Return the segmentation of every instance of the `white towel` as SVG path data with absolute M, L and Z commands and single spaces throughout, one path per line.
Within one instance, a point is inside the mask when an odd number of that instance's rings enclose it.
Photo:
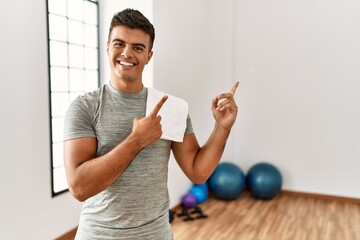
M 148 88 L 146 107 L 146 116 L 152 111 L 154 107 L 160 100 L 163 96 L 167 95 L 168 98 L 158 113 L 161 117 L 162 133 L 161 139 L 170 140 L 177 142 L 183 142 L 184 134 L 186 129 L 187 123 L 188 109 L 188 105 L 186 101 L 182 99 L 166 94 L 153 88 Z

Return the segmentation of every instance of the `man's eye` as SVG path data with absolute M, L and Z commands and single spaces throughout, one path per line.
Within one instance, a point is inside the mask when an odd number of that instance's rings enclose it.
M 113 45 L 116 47 L 123 47 L 126 45 L 124 43 L 118 42 Z
M 136 47 L 135 45 L 134 50 L 138 52 L 143 52 L 144 50 L 144 48 L 137 46 Z

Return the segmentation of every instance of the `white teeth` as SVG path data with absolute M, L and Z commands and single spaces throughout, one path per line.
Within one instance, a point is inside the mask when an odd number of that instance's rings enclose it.
M 135 64 L 124 61 L 120 61 L 121 66 L 122 65 L 129 66 L 135 66 L 133 65 Z

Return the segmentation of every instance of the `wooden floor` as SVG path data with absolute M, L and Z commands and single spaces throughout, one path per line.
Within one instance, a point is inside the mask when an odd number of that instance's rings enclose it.
M 274 199 L 269 201 L 256 200 L 250 196 L 249 192 L 244 192 L 239 199 L 232 201 L 222 201 L 211 198 L 200 205 L 204 213 L 208 215 L 208 218 L 184 222 L 182 218 L 175 216 L 174 220 L 171 225 L 174 233 L 175 240 L 219 240 L 223 239 L 230 240 L 321 240 L 360 240 L 360 203 L 344 201 L 324 199 L 287 193 L 282 193 Z M 177 213 L 182 212 L 179 208 Z

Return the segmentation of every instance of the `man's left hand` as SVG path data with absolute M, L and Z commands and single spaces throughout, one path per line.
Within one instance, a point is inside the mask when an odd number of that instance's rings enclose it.
M 236 82 L 228 93 L 223 93 L 217 96 L 216 97 L 212 102 L 212 110 L 214 118 L 217 124 L 223 128 L 229 130 L 235 122 L 238 110 L 238 108 L 236 104 L 234 99 L 234 95 L 238 86 L 239 86 L 239 82 Z

